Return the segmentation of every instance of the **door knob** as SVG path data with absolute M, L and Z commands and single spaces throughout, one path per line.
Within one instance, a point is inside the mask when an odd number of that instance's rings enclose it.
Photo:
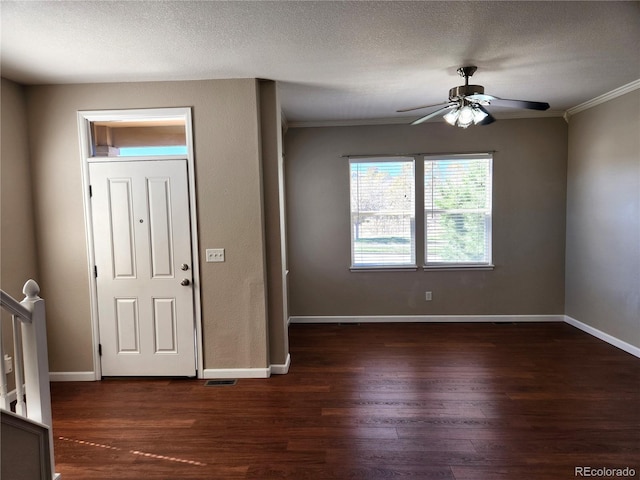
M 186 278 L 184 279 L 180 282 L 182 286 L 187 286 L 191 284 L 189 283 L 191 283 L 189 279 Z
M 189 269 L 189 268 L 188 264 L 184 263 L 180 267 L 182 271 L 185 271 Z

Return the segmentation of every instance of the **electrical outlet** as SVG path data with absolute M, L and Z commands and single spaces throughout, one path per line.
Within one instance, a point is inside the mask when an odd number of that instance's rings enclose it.
M 426 293 L 425 291 L 425 301 L 431 301 L 432 299 L 432 293 L 431 291 L 427 291 Z
M 13 371 L 13 364 L 12 359 L 13 358 L 6 354 L 4 356 L 4 360 L 5 372 L 6 374 L 14 372 Z
M 225 262 L 225 249 L 223 248 L 218 248 L 214 249 L 206 249 L 206 262 Z

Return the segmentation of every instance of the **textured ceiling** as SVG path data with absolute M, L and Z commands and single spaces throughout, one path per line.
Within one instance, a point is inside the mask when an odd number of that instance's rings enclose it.
M 290 122 L 346 121 L 397 117 L 400 108 L 446 101 L 449 88 L 463 83 L 455 68 L 468 63 L 480 67 L 471 82 L 484 85 L 486 92 L 500 97 L 550 102 L 553 113 L 563 111 L 640 78 L 640 1 L 570 2 L 415 1 L 411 2 L 313 1 L 228 1 L 1 1 L 1 76 L 26 84 L 72 83 L 239 78 L 266 78 L 280 81 L 283 111 Z

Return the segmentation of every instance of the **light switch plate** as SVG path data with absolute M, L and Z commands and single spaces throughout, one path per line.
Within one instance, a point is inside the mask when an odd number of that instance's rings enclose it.
M 216 248 L 214 249 L 206 249 L 206 262 L 224 262 L 225 260 L 225 249 L 223 248 Z

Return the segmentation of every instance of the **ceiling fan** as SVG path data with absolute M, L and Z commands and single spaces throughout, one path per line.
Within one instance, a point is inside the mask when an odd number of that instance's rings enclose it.
M 504 99 L 490 95 L 484 94 L 484 87 L 480 85 L 469 85 L 469 79 L 478 68 L 475 66 L 465 66 L 457 69 L 457 73 L 465 79 L 465 84 L 450 89 L 448 102 L 397 110 L 398 113 L 412 111 L 439 106 L 440 108 L 414 121 L 410 125 L 416 125 L 444 113 L 444 118 L 449 124 L 465 128 L 471 125 L 487 125 L 494 122 L 495 118 L 485 109 L 487 105 L 546 111 L 549 107 L 549 103 L 544 102 Z

